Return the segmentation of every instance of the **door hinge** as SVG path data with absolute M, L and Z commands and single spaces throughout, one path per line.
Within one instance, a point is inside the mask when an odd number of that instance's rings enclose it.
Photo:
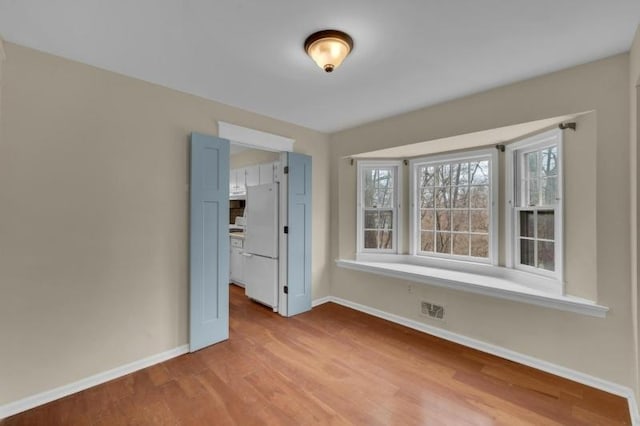
M 289 168 L 290 167 L 286 166 L 284 168 L 284 174 L 288 174 L 289 170 Z
M 288 286 L 284 286 L 284 294 L 288 294 Z
M 287 234 L 288 234 L 289 228 L 288 230 L 288 226 L 284 226 L 284 233 Z

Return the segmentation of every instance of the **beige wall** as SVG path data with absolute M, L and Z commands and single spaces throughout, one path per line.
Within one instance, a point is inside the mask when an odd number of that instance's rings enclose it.
M 631 247 L 632 271 L 632 294 L 635 353 L 636 389 L 637 396 L 640 401 L 640 316 L 638 311 L 640 304 L 640 293 L 638 287 L 638 278 L 640 270 L 638 259 L 640 236 L 638 225 L 640 218 L 640 213 L 638 191 L 640 180 L 638 173 L 638 168 L 640 152 L 638 148 L 640 144 L 640 122 L 639 115 L 640 99 L 638 95 L 640 88 L 640 25 L 636 32 L 630 51 L 630 69 L 629 80 L 630 102 L 630 136 L 631 188 L 630 193 L 631 197 L 631 228 L 632 242 Z
M 234 154 L 230 155 L 230 167 L 232 169 L 261 164 L 278 161 L 279 159 L 279 153 L 275 152 L 253 149 L 247 149 L 247 150 Z
M 565 229 L 572 247 L 567 249 L 567 288 L 574 293 L 597 297 L 597 301 L 612 308 L 607 318 L 601 319 L 413 283 L 411 292 L 406 281 L 332 267 L 332 294 L 346 299 L 500 346 L 624 385 L 632 387 L 632 337 L 630 291 L 629 220 L 629 143 L 628 96 L 629 56 L 625 54 L 390 118 L 331 135 L 331 182 L 332 258 L 352 258 L 355 250 L 355 175 L 346 157 L 353 154 L 592 110 L 591 121 L 581 123 L 579 132 L 567 135 L 569 181 L 565 198 L 567 215 L 574 220 Z M 447 310 L 447 321 L 432 323 L 418 314 L 420 299 L 443 303 Z M 578 244 L 580 233 L 586 246 Z M 592 268 L 586 275 L 581 267 Z M 587 286 L 580 285 L 579 280 L 587 280 Z M 584 236 L 595 231 L 595 238 Z M 580 216 L 580 209 L 585 209 L 585 216 Z M 580 179 L 587 180 L 581 188 Z
M 216 122 L 220 120 L 296 139 L 294 150 L 313 156 L 313 297 L 329 295 L 328 240 L 328 136 L 300 127 L 7 43 L 4 73 L 0 141 L 0 361 L 0 405 L 80 379 L 188 343 L 188 137 L 191 131 L 217 134 Z

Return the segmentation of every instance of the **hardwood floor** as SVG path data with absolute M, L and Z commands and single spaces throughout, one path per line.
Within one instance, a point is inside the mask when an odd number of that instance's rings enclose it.
M 246 299 L 241 288 L 231 286 L 230 340 L 195 353 L 182 356 L 4 420 L 0 425 L 122 425 L 137 424 L 160 425 L 300 425 L 315 424 L 394 425 L 610 425 L 631 424 L 626 400 L 549 374 L 433 337 L 330 303 L 314 308 L 312 312 L 286 319 Z

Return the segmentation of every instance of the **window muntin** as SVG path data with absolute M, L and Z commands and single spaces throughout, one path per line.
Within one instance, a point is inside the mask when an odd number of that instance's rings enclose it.
M 459 156 L 442 156 L 430 159 L 426 158 L 412 162 L 415 182 L 415 221 L 414 226 L 415 254 L 423 256 L 445 257 L 457 259 L 484 262 L 492 261 L 493 241 L 492 235 L 494 212 L 492 186 L 492 162 L 493 156 L 485 151 L 481 156 L 478 152 Z
M 359 194 L 358 225 L 358 246 L 360 252 L 397 252 L 398 228 L 398 165 L 387 163 L 364 162 L 358 164 L 359 172 L 358 181 Z
M 516 142 L 510 147 L 508 154 L 512 164 L 511 196 L 513 200 L 510 213 L 512 225 L 508 238 L 511 243 L 512 251 L 510 255 L 513 260 L 508 262 L 509 266 L 525 271 L 562 280 L 562 157 L 562 133 L 558 130 L 553 130 Z

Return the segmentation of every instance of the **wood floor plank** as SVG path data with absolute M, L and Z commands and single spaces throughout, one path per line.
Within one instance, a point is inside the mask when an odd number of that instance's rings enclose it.
M 626 400 L 586 386 L 343 307 L 329 303 L 292 318 L 284 318 L 246 298 L 241 288 L 230 286 L 230 339 L 214 346 L 176 358 L 1 421 L 0 426 L 29 425 L 286 425 L 589 425 L 631 425 Z

